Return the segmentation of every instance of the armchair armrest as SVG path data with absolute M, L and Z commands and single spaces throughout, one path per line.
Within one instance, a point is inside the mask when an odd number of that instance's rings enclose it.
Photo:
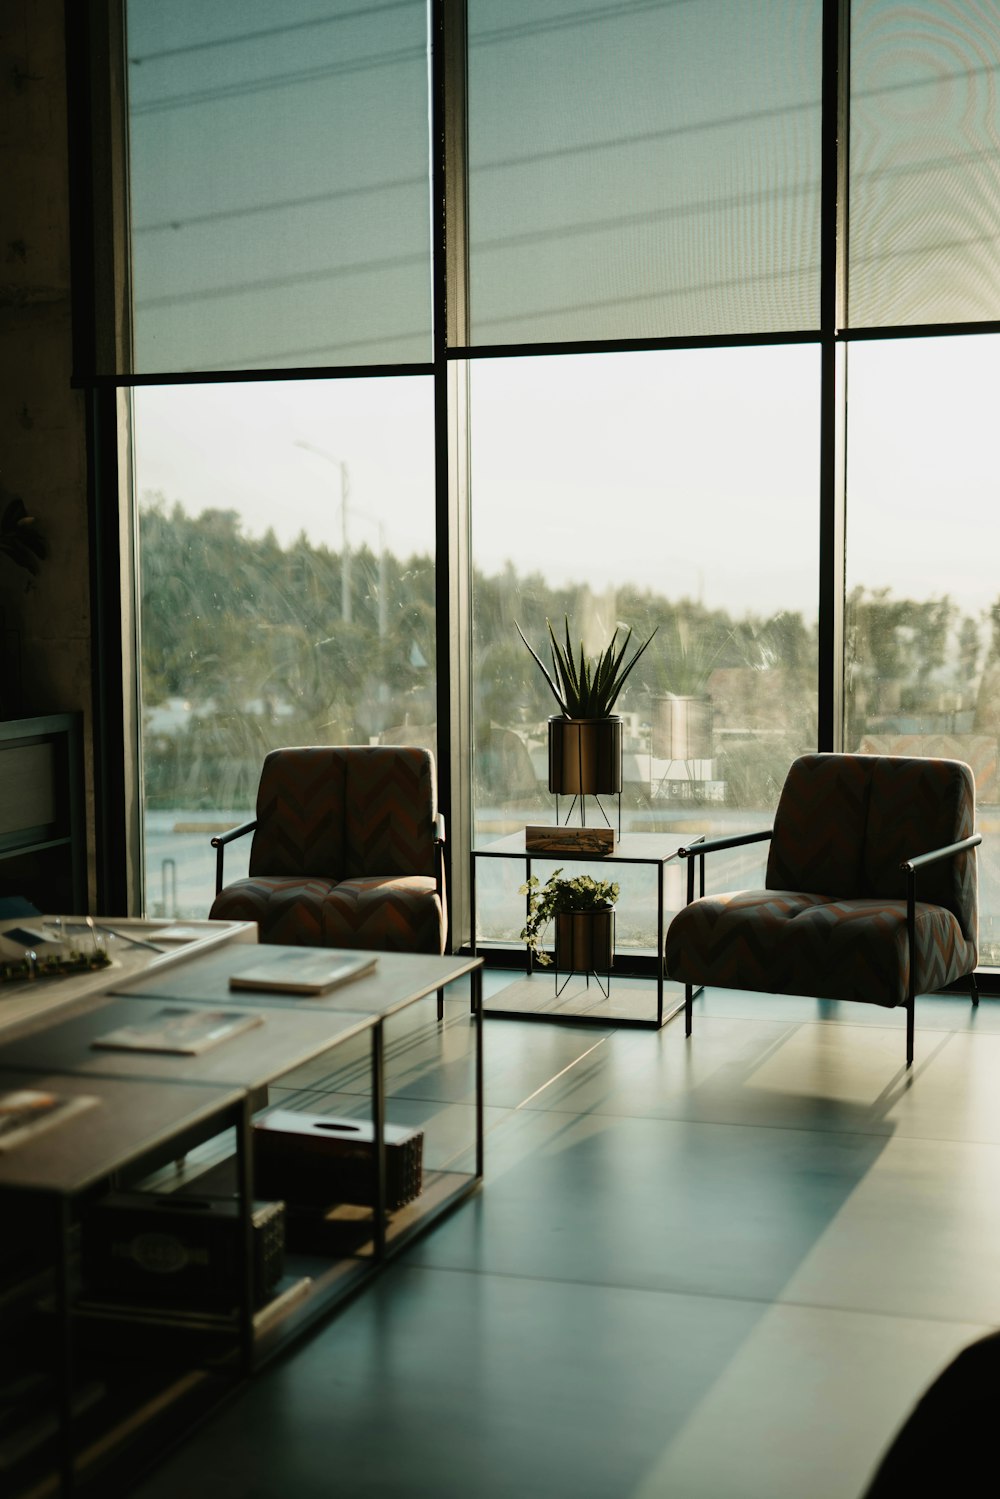
M 216 848 L 216 897 L 220 893 L 223 887 L 223 870 L 225 845 L 255 830 L 258 822 L 254 819 L 211 838 L 211 847 Z
M 916 915 L 916 874 L 918 869 L 970 850 L 982 843 L 982 834 L 974 834 L 969 837 L 952 844 L 913 857 L 901 863 L 900 868 L 906 874 L 907 890 L 907 935 L 909 970 L 909 980 L 907 1000 L 908 1014 L 908 1024 L 911 1028 L 915 991 Z M 908 1050 L 912 1051 L 912 1038 L 908 1043 Z M 975 981 L 973 977 L 973 992 L 975 997 Z
M 699 860 L 700 880 L 700 895 L 705 896 L 705 867 L 704 856 L 708 853 L 770 839 L 773 833 L 773 828 L 750 833 L 724 836 L 708 840 L 702 835 L 692 840 L 691 843 L 678 849 L 678 858 L 690 860 Z M 694 885 L 695 863 L 690 861 L 687 872 L 687 901 L 689 905 L 694 900 Z
M 968 850 L 982 844 L 982 834 L 974 834 L 969 837 L 953 844 L 915 856 L 902 862 L 901 870 L 907 873 L 911 873 L 917 869 Z
M 677 850 L 679 858 L 700 857 L 710 852 L 770 839 L 773 833 L 773 827 L 765 830 L 750 833 L 707 839 L 702 835 Z
M 437 887 L 437 892 L 443 904 L 445 900 L 445 859 L 444 848 L 446 840 L 445 818 L 440 812 L 435 814 L 434 821 L 434 836 L 435 876 Z

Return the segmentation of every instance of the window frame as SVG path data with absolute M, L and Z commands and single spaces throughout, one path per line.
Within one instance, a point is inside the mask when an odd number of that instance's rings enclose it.
M 138 629 L 135 602 L 135 516 L 130 464 L 130 390 L 141 384 L 352 378 L 421 373 L 434 377 L 439 771 L 439 798 L 448 823 L 447 862 L 451 943 L 457 949 L 467 940 L 472 806 L 468 390 L 470 363 L 477 358 L 595 354 L 631 349 L 686 349 L 809 342 L 820 348 L 818 750 L 843 749 L 847 398 L 846 346 L 854 340 L 1000 333 L 1000 321 L 868 328 L 847 326 L 851 0 L 823 0 L 819 330 L 755 335 L 605 340 L 472 347 L 468 340 L 467 25 L 466 0 L 428 0 L 432 227 L 433 359 L 425 364 L 137 375 L 130 372 L 125 0 L 66 1 L 73 236 L 74 386 L 84 391 L 90 435 L 88 481 L 91 527 L 94 674 L 93 737 L 97 841 L 96 899 L 100 908 L 139 911 L 142 903 L 141 750 L 137 696 Z M 110 353 L 119 375 L 98 375 Z

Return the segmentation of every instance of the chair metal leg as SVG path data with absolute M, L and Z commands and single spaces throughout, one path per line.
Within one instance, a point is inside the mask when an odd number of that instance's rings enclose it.
M 908 998 L 906 1004 L 906 1067 L 912 1066 L 914 1048 L 914 1032 L 915 1000 L 912 994 Z
M 444 989 L 440 987 L 437 991 L 437 1021 L 442 1021 L 444 1017 Z
M 969 975 L 970 984 L 971 1000 L 973 1006 L 978 1006 L 979 1000 L 979 994 L 977 981 L 974 973 Z
M 915 908 L 916 902 L 916 876 L 911 863 L 907 863 L 902 866 L 906 870 L 907 884 L 907 942 L 908 974 L 906 1008 L 907 1013 L 906 1032 L 906 1068 L 911 1067 L 913 1059 L 914 1024 L 916 983 L 916 971 L 917 954 Z
M 685 986 L 685 1036 L 690 1037 L 692 1033 L 693 1001 L 693 996 L 694 986 L 688 982 Z

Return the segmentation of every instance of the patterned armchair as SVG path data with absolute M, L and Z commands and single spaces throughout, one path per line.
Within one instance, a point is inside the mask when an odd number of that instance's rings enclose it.
M 685 984 L 686 1034 L 691 1035 L 693 989 L 708 985 L 907 1007 L 906 1060 L 912 1062 L 915 993 L 934 991 L 969 976 L 973 1004 L 977 1002 L 977 886 L 974 782 L 970 767 L 958 760 L 810 753 L 790 766 L 771 830 L 695 842 L 680 852 L 688 861 L 688 905 L 673 919 L 666 936 L 665 961 L 669 976 Z M 704 896 L 704 858 L 715 850 L 771 839 L 765 888 Z M 695 860 L 700 861 L 701 898 L 694 899 Z
M 433 758 L 428 750 L 402 746 L 285 748 L 268 753 L 262 768 L 255 819 L 211 840 L 217 852 L 216 896 L 210 917 L 258 922 L 261 942 L 443 954 L 447 932 L 443 863 L 444 821 L 437 812 Z M 226 845 L 252 831 L 249 876 L 224 887 L 223 862 Z

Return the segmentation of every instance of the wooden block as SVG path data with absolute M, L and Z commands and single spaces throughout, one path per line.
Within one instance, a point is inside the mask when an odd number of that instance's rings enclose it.
M 532 853 L 573 854 L 591 854 L 595 856 L 605 856 L 614 852 L 616 838 L 614 829 L 609 827 L 564 827 L 545 825 L 535 825 L 525 827 L 525 850 Z

